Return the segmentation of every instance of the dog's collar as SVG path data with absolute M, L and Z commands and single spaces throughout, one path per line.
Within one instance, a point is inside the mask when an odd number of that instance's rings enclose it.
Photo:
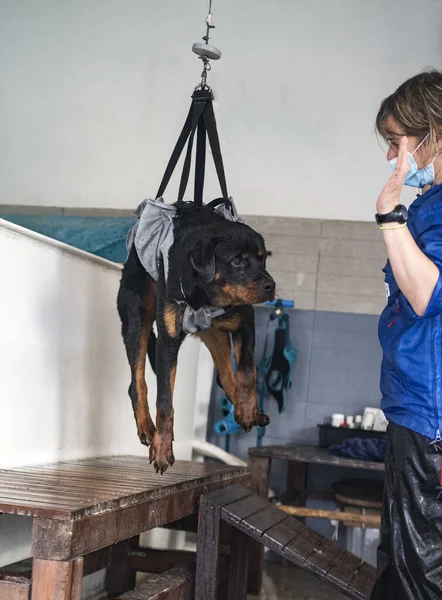
M 181 278 L 180 277 L 179 282 L 180 289 L 184 300 L 175 300 L 179 307 L 176 313 L 176 330 L 181 331 L 186 334 L 191 333 L 196 333 L 208 329 L 212 326 L 212 321 L 213 319 L 223 315 L 231 309 L 231 307 L 222 308 L 216 307 L 201 307 L 198 309 L 194 309 L 188 304 L 186 296 L 183 289 Z

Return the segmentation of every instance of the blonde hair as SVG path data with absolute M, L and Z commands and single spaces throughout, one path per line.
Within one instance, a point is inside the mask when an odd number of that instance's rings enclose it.
M 393 133 L 388 130 L 386 123 L 387 118 L 390 114 L 396 121 L 407 136 L 416 136 L 423 139 L 429 133 L 429 142 L 436 140 L 441 137 L 442 131 L 442 72 L 434 69 L 419 74 L 407 80 L 399 86 L 395 92 L 383 100 L 376 118 L 376 129 L 385 140 Z

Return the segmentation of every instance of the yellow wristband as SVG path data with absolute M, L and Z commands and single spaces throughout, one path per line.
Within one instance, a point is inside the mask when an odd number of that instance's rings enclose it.
M 404 224 L 400 224 L 389 226 L 384 226 L 380 225 L 379 228 L 382 230 L 390 230 L 399 228 L 404 227 L 408 224 L 406 223 L 402 223 Z

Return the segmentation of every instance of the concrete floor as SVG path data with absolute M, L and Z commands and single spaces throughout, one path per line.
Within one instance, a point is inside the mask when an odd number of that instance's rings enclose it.
M 249 596 L 247 600 L 344 600 L 345 596 L 335 591 L 330 587 L 322 583 L 311 575 L 293 566 L 287 566 L 274 562 L 266 561 L 262 588 L 260 596 Z

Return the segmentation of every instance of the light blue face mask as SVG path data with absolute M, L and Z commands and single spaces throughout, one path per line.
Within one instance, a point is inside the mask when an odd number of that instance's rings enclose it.
M 405 178 L 404 183 L 405 185 L 418 188 L 422 188 L 426 185 L 432 185 L 435 179 L 434 162 L 438 154 L 437 153 L 432 162 L 421 169 L 419 169 L 415 159 L 414 159 L 413 155 L 421 146 L 429 136 L 428 133 L 427 135 L 412 153 L 408 152 L 408 160 L 410 168 Z M 389 162 L 393 170 L 396 170 L 397 158 L 389 160 Z

